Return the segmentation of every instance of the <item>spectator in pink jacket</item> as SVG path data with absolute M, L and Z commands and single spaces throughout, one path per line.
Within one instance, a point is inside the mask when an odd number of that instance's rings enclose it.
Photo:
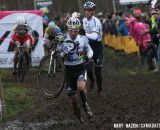
M 146 59 L 147 55 L 147 51 L 149 44 L 151 40 L 151 38 L 150 34 L 144 34 L 145 31 L 149 29 L 149 25 L 148 25 L 143 22 L 142 23 L 141 14 L 142 14 L 141 10 L 137 9 L 136 11 L 135 9 L 133 16 L 134 14 L 135 18 L 133 17 L 132 16 L 129 20 L 129 22 L 128 26 L 130 34 L 132 35 L 136 42 L 139 47 L 140 50 L 141 62 L 144 66 Z

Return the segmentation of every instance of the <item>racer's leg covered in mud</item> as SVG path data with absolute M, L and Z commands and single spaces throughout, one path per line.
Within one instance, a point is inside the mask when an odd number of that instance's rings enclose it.
M 93 72 L 94 63 L 92 62 L 90 62 L 90 63 L 86 65 L 87 73 L 88 77 L 90 81 L 89 89 L 90 93 L 94 88 L 95 80 Z
M 102 75 L 101 71 L 103 64 L 103 47 L 102 42 L 97 42 L 96 45 L 95 43 L 93 47 L 92 47 L 94 51 L 93 59 L 95 66 L 94 70 L 96 78 L 97 85 L 98 89 L 98 95 L 101 95 L 102 89 Z
M 86 88 L 86 81 L 82 80 L 80 80 L 79 82 L 78 80 L 77 87 L 77 88 L 79 92 L 81 100 L 82 100 L 83 108 L 87 116 L 87 118 L 91 118 L 92 117 L 92 113 L 89 106 L 87 102 L 87 94 L 85 86 Z
M 13 58 L 14 62 L 14 70 L 13 75 L 15 75 L 17 71 L 16 72 L 18 60 L 19 49 L 17 48 L 15 48 L 14 51 L 14 60 Z
M 73 112 L 77 117 L 80 122 L 81 123 L 85 122 L 84 121 L 81 115 L 80 107 L 79 107 L 77 95 L 72 95 L 71 97 L 70 95 L 71 105 L 72 103 Z
M 26 54 L 25 52 L 26 56 L 26 59 L 27 63 L 25 64 L 30 65 L 31 63 L 31 45 L 30 40 L 28 40 L 24 43 L 25 49 Z

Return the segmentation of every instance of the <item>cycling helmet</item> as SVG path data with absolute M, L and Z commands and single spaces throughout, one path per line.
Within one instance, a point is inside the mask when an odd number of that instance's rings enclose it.
M 103 17 L 104 16 L 102 12 L 100 12 L 96 15 L 99 17 Z
M 22 16 L 18 16 L 16 20 L 16 24 L 19 25 L 25 25 L 26 23 L 26 21 L 24 17 Z
M 49 29 L 57 27 L 56 26 L 56 25 L 52 20 L 50 23 L 49 21 L 48 27 Z
M 80 13 L 76 12 L 73 12 L 72 15 L 72 17 L 80 18 Z
M 151 6 L 153 10 L 154 9 L 157 2 L 157 0 L 152 0 L 151 2 Z
M 45 14 L 49 13 L 49 11 L 47 7 L 43 7 L 39 9 L 42 10 L 43 14 Z
M 89 1 L 85 3 L 83 7 L 85 8 L 83 9 L 95 9 L 96 6 L 95 3 Z
M 47 21 L 48 23 L 49 19 L 48 16 L 43 16 L 43 20 Z
M 70 29 L 79 29 L 81 25 L 80 20 L 78 18 L 74 17 L 70 17 L 67 22 L 67 27 Z

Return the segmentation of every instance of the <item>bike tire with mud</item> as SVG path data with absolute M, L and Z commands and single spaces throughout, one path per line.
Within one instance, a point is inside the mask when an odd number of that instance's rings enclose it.
M 24 55 L 23 57 L 20 58 L 18 62 L 17 74 L 16 78 L 17 82 L 23 82 L 24 81 L 24 77 L 25 77 L 27 71 L 27 67 L 25 61 L 26 63 L 26 59 Z
M 51 99 L 58 97 L 63 89 L 65 83 L 64 80 L 64 68 L 62 63 L 61 62 L 62 67 L 61 65 L 61 70 L 59 70 L 56 62 L 58 62 L 58 61 L 54 56 L 51 63 L 51 70 L 50 75 L 48 72 L 50 60 L 50 56 L 46 55 L 48 56 L 44 56 L 41 61 L 39 66 L 38 71 L 37 80 L 39 88 L 44 96 L 48 98 L 52 98 Z M 53 72 L 54 68 L 56 70 L 55 73 Z

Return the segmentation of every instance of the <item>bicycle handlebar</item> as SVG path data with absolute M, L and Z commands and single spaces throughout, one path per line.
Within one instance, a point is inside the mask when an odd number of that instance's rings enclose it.
M 24 48 L 24 46 L 22 45 L 17 44 L 15 45 L 19 48 Z

